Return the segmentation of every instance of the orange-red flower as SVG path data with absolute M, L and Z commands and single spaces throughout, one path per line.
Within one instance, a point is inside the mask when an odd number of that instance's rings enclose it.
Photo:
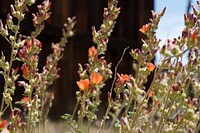
M 155 91 L 151 90 L 148 94 L 149 97 L 153 97 L 155 95 Z
M 119 77 L 119 78 L 121 82 L 122 83 L 123 83 L 130 80 L 130 77 L 126 74 L 121 74 Z
M 138 30 L 143 33 L 144 33 L 148 31 L 149 29 L 149 24 L 146 24 L 142 26 L 143 27 Z
M 102 82 L 103 78 L 103 77 L 100 73 L 94 72 L 92 72 L 91 76 L 91 80 L 92 84 L 98 84 Z
M 79 88 L 79 89 L 83 91 L 88 89 L 89 87 L 89 80 L 87 79 L 81 79 L 81 80 L 76 82 Z
M 89 48 L 88 51 L 88 55 L 90 56 L 94 56 L 94 58 L 97 58 L 97 49 L 93 46 Z
M 196 41 L 198 34 L 197 30 L 193 30 L 195 31 L 192 31 L 191 36 L 192 41 Z
M 32 40 L 28 40 L 30 41 L 26 41 L 27 47 L 31 49 L 32 49 Z
M 24 63 L 22 67 L 23 75 L 26 76 L 27 76 L 29 72 L 29 67 L 25 64 Z
M 29 101 L 29 97 L 26 96 L 22 98 L 21 101 L 24 102 L 28 102 Z
M 0 125 L 0 129 L 2 129 L 6 126 L 7 122 L 7 120 L 5 120 L 1 122 Z
M 151 63 L 147 63 L 147 68 L 149 71 L 153 71 L 155 69 L 155 65 Z

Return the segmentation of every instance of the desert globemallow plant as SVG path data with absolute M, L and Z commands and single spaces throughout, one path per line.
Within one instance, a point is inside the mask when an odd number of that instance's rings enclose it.
M 84 65 L 78 64 L 79 68 L 78 73 L 80 78 L 76 83 L 79 89 L 76 93 L 77 99 L 77 103 L 72 114 L 65 114 L 61 117 L 65 120 L 66 126 L 66 132 L 92 132 L 91 127 L 97 127 L 96 132 L 116 132 L 133 133 L 152 132 L 159 133 L 164 132 L 169 133 L 198 133 L 200 129 L 199 119 L 200 115 L 199 108 L 200 78 L 200 63 L 199 59 L 200 53 L 200 47 L 199 24 L 200 12 L 193 6 L 193 13 L 184 16 L 185 26 L 181 36 L 172 40 L 168 39 L 163 46 L 159 46 L 160 40 L 156 36 L 156 31 L 159 26 L 159 21 L 164 14 L 166 9 L 156 13 L 152 11 L 152 18 L 149 23 L 142 26 L 139 31 L 146 35 L 145 39 L 142 39 L 142 45 L 141 49 L 132 49 L 129 54 L 133 59 L 133 65 L 134 74 L 118 73 L 118 66 L 123 58 L 123 56 L 128 48 L 124 50 L 122 56 L 113 72 L 111 70 L 111 63 L 107 63 L 105 56 L 110 36 L 112 32 L 121 9 L 118 6 L 118 0 L 108 0 L 108 4 L 103 13 L 103 22 L 99 30 L 92 26 L 92 33 L 94 45 L 88 49 L 88 62 Z M 20 31 L 21 22 L 25 19 L 28 9 L 36 2 L 33 0 L 15 0 L 14 4 L 10 6 L 11 10 L 6 19 L 5 24 L 0 19 L 0 33 L 8 43 L 11 48 L 11 53 L 9 58 L 4 56 L 5 51 L 1 51 L 0 64 L 1 69 L 0 72 L 5 80 L 2 96 L 2 100 L 0 110 L 0 130 L 6 130 L 11 133 L 31 133 L 35 132 L 42 133 L 48 132 L 46 125 L 49 110 L 55 95 L 49 89 L 55 79 L 59 77 L 58 72 L 58 62 L 62 57 L 68 37 L 74 36 L 75 18 L 69 18 L 64 26 L 62 37 L 60 42 L 51 44 L 53 53 L 47 56 L 46 64 L 40 72 L 38 67 L 39 57 L 42 47 L 42 42 L 37 38 L 44 28 L 44 23 L 51 15 L 50 11 L 51 3 L 49 0 L 45 0 L 38 7 L 38 12 L 32 14 L 34 30 L 28 35 L 23 35 Z M 108 106 L 104 115 L 101 119 L 96 114 L 101 103 L 100 95 L 108 79 L 113 77 L 113 82 L 108 95 Z M 24 88 L 23 99 L 14 103 L 13 98 L 18 85 Z M 153 74 L 153 78 L 148 89 L 146 86 L 149 74 Z M 160 56 L 157 66 L 152 62 L 158 52 Z M 183 65 L 183 55 L 188 52 L 188 62 Z M 6 110 L 10 111 L 9 119 L 3 116 Z M 15 62 L 22 62 L 21 66 L 14 68 Z M 20 104 L 22 108 L 15 108 Z
M 193 6 L 193 13 L 188 13 L 188 15 L 184 15 L 185 25 L 181 36 L 172 40 L 168 39 L 163 46 L 159 46 L 160 40 L 156 36 L 156 32 L 160 19 L 164 15 L 166 8 L 157 13 L 152 11 L 152 17 L 149 23 L 142 26 L 139 31 L 146 35 L 146 38 L 142 40 L 143 43 L 141 49 L 135 49 L 131 50 L 130 55 L 133 59 L 133 66 L 134 74 L 121 74 L 117 73 L 118 66 L 122 59 L 126 49 L 124 51 L 120 60 L 115 68 L 113 74 L 110 69 L 111 66 L 107 64 L 104 56 L 107 50 L 108 38 L 114 27 L 120 9 L 117 5 L 117 0 L 108 0 L 108 7 L 104 9 L 103 19 L 103 23 L 98 31 L 92 28 L 93 41 L 96 45 L 88 49 L 88 62 L 85 69 L 80 64 L 78 73 L 80 76 L 80 80 L 76 82 L 80 90 L 77 93 L 77 104 L 72 115 L 70 114 L 66 114 L 61 117 L 65 119 L 67 126 L 67 131 L 74 132 L 90 132 L 90 128 L 92 123 L 96 125 L 94 121 L 101 119 L 96 132 L 122 132 L 133 133 L 152 132 L 159 133 L 164 132 L 169 133 L 198 133 L 200 129 L 199 118 L 200 117 L 199 106 L 200 78 L 199 71 L 200 66 L 199 55 L 200 57 L 199 48 L 200 50 L 199 24 L 200 12 Z M 110 75 L 114 75 L 113 79 L 113 83 L 109 92 L 108 93 L 108 106 L 103 118 L 98 118 L 95 114 L 100 103 L 99 95 L 100 95 L 106 80 L 112 76 Z M 152 61 L 157 53 L 161 53 L 159 59 L 157 67 L 152 62 Z M 150 74 L 153 74 L 153 78 L 149 87 L 147 89 L 145 85 Z M 189 51 L 188 61 L 184 66 L 183 62 L 183 55 Z M 75 116 L 79 119 L 76 121 Z M 196 3 L 200 6 L 199 2 Z

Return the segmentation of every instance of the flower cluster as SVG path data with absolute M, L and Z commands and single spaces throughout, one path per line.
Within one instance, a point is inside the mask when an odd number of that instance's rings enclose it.
M 90 123 L 97 119 L 97 117 L 95 113 L 97 111 L 101 101 L 100 100 L 101 89 L 104 85 L 106 80 L 109 78 L 111 78 L 112 72 L 110 69 L 111 68 L 111 64 L 107 64 L 104 55 L 107 49 L 108 38 L 110 35 L 113 29 L 120 10 L 117 6 L 118 1 L 116 0 L 109 0 L 108 3 L 108 7 L 104 9 L 104 16 L 103 23 L 100 28 L 100 30 L 96 31 L 95 27 L 92 27 L 93 42 L 97 45 L 97 49 L 94 45 L 88 49 L 88 64 L 87 62 L 86 67 L 85 71 L 80 63 L 79 66 L 79 71 L 78 71 L 80 78 L 80 80 L 76 82 L 80 90 L 80 91 L 77 92 L 77 97 L 78 99 L 76 107 L 72 117 L 69 117 L 69 114 L 66 114 L 62 117 L 67 120 L 65 121 L 69 121 L 73 120 L 78 104 L 80 104 L 80 110 L 78 110 L 78 124 L 72 125 L 72 130 L 73 132 L 75 126 L 77 131 L 81 131 L 82 129 L 82 122 L 84 117 L 86 117 Z
M 7 129 L 11 132 L 25 132 L 25 129 L 26 123 L 22 120 L 21 115 L 21 110 L 15 110 L 17 111 L 12 111 L 10 117 L 10 121 L 7 127 Z
M 30 34 L 35 37 L 37 37 L 37 35 L 39 35 L 44 28 L 44 21 L 48 19 L 50 17 L 51 13 L 52 12 L 47 12 L 49 11 L 51 6 L 51 2 L 48 1 L 50 0 L 46 0 L 41 4 L 43 5 L 38 5 L 38 11 L 35 15 L 34 13 L 32 14 L 33 18 L 33 24 L 35 28 L 35 31 L 34 31 Z

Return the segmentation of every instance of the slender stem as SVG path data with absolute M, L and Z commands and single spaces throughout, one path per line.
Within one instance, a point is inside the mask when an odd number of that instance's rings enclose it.
M 128 104 L 125 108 L 125 112 L 123 114 L 124 117 L 126 117 L 128 113 L 129 109 L 133 99 L 132 100 L 133 95 L 132 91 L 128 101 Z
M 82 130 L 82 124 L 83 118 L 83 114 L 81 112 L 81 114 L 78 121 L 77 131 L 75 132 L 79 132 L 79 131 L 80 126 Z
M 178 94 L 177 93 L 174 97 L 174 99 L 170 101 L 174 101 L 173 102 L 169 108 L 169 111 L 165 114 L 167 115 L 164 115 L 163 119 L 164 119 L 169 115 L 174 104 L 175 100 L 176 99 Z M 165 123 L 162 123 L 160 129 L 162 131 L 164 124 Z
M 158 71 L 156 74 L 156 70 L 154 73 L 154 77 L 148 90 L 146 94 L 139 105 L 136 112 L 135 117 L 132 122 L 131 127 L 132 128 L 133 128 L 136 121 L 139 116 L 139 114 L 141 110 L 143 104 L 145 100 L 148 96 L 149 93 L 152 89 L 152 87 L 154 83 L 156 78 L 157 78 L 157 74 L 161 71 L 161 69 L 158 69 Z M 163 63 L 161 67 L 162 68 L 162 67 L 164 63 Z
M 114 124 L 114 123 L 118 117 L 120 113 L 124 107 L 125 105 L 125 100 L 122 105 L 121 104 L 120 109 L 117 110 L 116 115 L 113 116 L 115 116 L 112 121 L 109 127 L 108 131 L 109 133 L 112 128 Z
M 181 118 L 181 119 L 178 124 L 174 129 L 172 132 L 172 133 L 176 133 L 176 132 L 178 129 L 183 123 L 185 115 L 187 114 L 188 108 L 187 108 Z
M 78 123 L 76 132 L 78 132 L 80 127 L 82 130 L 82 126 L 84 115 L 85 117 L 86 110 L 84 102 L 86 101 L 87 95 L 87 93 L 83 98 L 82 96 L 83 99 L 79 101 L 81 101 L 80 105 L 81 103 L 80 113 L 78 119 Z M 77 103 L 78 103 L 78 102 L 77 101 Z
M 114 78 L 112 83 L 110 91 L 112 96 L 112 91 L 114 87 L 115 81 L 116 81 L 117 71 L 118 67 L 123 59 L 124 56 L 127 49 L 129 49 L 129 47 L 126 47 L 123 52 L 122 55 L 115 68 L 114 74 Z
M 10 58 L 8 71 L 7 72 L 5 77 L 4 75 L 5 80 L 4 91 L 3 93 L 5 93 L 6 89 L 7 91 L 8 85 L 8 80 L 11 70 L 13 61 L 15 57 L 14 49 L 14 45 L 16 42 L 19 29 L 18 27 L 16 31 L 15 32 L 14 39 L 11 43 L 7 38 L 6 40 L 10 43 L 12 48 L 11 49 L 11 53 Z M 3 96 L 2 98 L 0 111 L 3 113 L 2 111 L 4 110 L 4 103 L 5 99 Z M 17 27 L 21 26 L 20 25 L 20 22 L 22 21 L 18 20 Z
M 101 130 L 104 131 L 105 122 L 107 118 L 108 114 L 110 111 L 112 107 L 112 104 L 110 104 L 107 109 L 105 115 L 104 115 L 99 128 L 98 133 L 100 133 Z
M 31 133 L 31 118 L 30 118 L 32 110 L 32 106 L 28 115 L 29 116 L 28 120 L 27 129 L 27 133 Z
M 91 132 L 90 131 L 91 123 L 93 122 L 89 121 L 88 124 L 87 128 L 88 126 L 87 131 L 87 133 Z
M 167 104 L 170 92 L 171 87 L 169 87 L 166 97 L 164 101 L 164 108 L 163 108 L 160 120 L 156 130 L 156 133 L 159 133 L 161 125 L 162 125 L 163 121 L 163 119 L 165 115 L 164 113 L 166 108 L 167 108 Z
M 33 104 L 31 102 L 32 100 L 32 99 L 33 85 L 29 85 L 31 86 L 30 91 L 29 95 L 28 93 L 29 103 L 31 103 L 30 111 L 29 110 L 28 117 L 28 123 L 27 128 L 28 126 L 27 130 L 28 128 L 28 133 L 31 133 L 32 129 L 32 123 L 31 125 L 32 116 L 32 112 L 34 108 L 33 109 Z M 32 79 L 31 77 L 30 79 Z
M 72 120 L 73 120 L 78 107 L 79 99 L 76 103 L 72 116 Z
M 194 132 L 195 133 L 199 133 L 200 129 L 200 125 L 199 123 L 197 127 Z
M 3 111 L 4 113 L 9 106 L 8 104 L 4 109 Z

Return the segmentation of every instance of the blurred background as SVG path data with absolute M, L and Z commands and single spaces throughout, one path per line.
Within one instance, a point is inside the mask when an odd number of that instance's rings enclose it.
M 43 44 L 43 49 L 40 56 L 40 62 L 39 66 L 41 70 L 44 64 L 45 65 L 46 56 L 51 52 L 51 42 L 58 42 L 61 36 L 61 30 L 68 17 L 76 16 L 77 20 L 76 31 L 76 35 L 68 42 L 63 59 L 58 63 L 61 69 L 59 73 L 60 77 L 51 88 L 55 93 L 55 100 L 53 101 L 53 105 L 50 111 L 50 118 L 54 120 L 58 119 L 65 113 L 72 113 L 74 107 L 76 103 L 76 91 L 79 89 L 75 82 L 80 79 L 77 73 L 78 67 L 78 63 L 84 64 L 87 63 L 87 52 L 88 48 L 95 44 L 92 43 L 91 28 L 94 25 L 98 30 L 102 22 L 103 16 L 103 10 L 107 5 L 107 0 L 52 0 L 52 6 L 51 10 L 52 14 L 50 18 L 46 23 L 46 26 L 39 38 Z M 181 30 L 184 28 L 183 14 L 190 10 L 190 4 L 189 3 L 194 1 L 192 0 L 119 0 L 119 7 L 121 7 L 121 11 L 114 30 L 108 44 L 108 50 L 106 56 L 108 62 L 112 62 L 112 71 L 120 59 L 123 51 L 127 46 L 129 49 L 126 53 L 123 60 L 120 64 L 118 70 L 119 73 L 123 73 L 132 74 L 132 59 L 129 54 L 130 49 L 140 48 L 142 44 L 140 39 L 146 37 L 139 32 L 139 30 L 142 26 L 147 23 L 151 17 L 151 9 L 156 11 L 162 10 L 165 6 L 167 7 L 166 16 L 162 19 L 160 27 L 157 34 L 159 38 L 164 40 L 169 37 L 176 37 L 181 34 Z M 10 10 L 9 5 L 15 0 L 0 0 L 0 17 L 5 24 L 7 14 Z M 24 21 L 21 26 L 21 33 L 28 35 L 33 28 L 31 18 L 32 18 L 31 14 L 27 14 L 25 23 Z M 102 90 L 102 104 L 100 108 L 99 115 L 103 112 L 107 105 L 107 92 L 110 88 L 112 79 L 106 82 L 108 84 Z M 10 50 L 4 39 L 0 36 L 0 49 L 6 50 L 6 55 L 9 59 Z M 16 92 L 16 96 L 15 100 L 20 100 L 23 89 L 18 89 Z M 37 6 L 30 7 L 30 12 L 37 12 Z M 3 79 L 1 76 L 0 83 L 2 89 Z M 42 3 L 42 0 L 36 0 L 38 4 Z

